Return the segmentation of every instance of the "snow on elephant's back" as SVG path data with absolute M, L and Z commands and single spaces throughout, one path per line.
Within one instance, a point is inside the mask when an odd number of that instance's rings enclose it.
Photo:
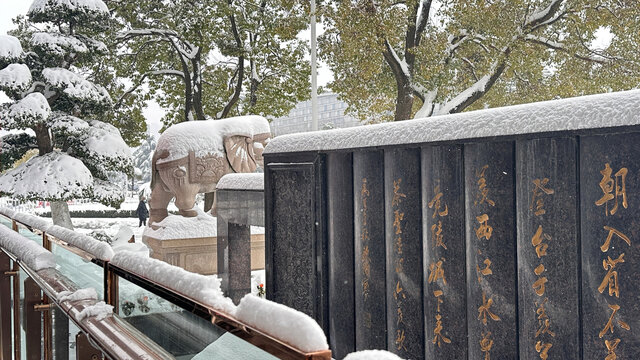
M 186 157 L 192 150 L 196 157 L 204 157 L 208 155 L 224 156 L 224 139 L 229 136 L 233 136 L 237 135 L 252 138 L 257 135 L 270 134 L 270 129 L 268 121 L 263 116 L 251 115 L 249 116 L 241 116 L 218 120 L 193 121 L 185 122 L 173 125 L 166 130 L 160 137 L 157 144 L 156 151 L 169 150 L 169 156 L 158 160 L 158 164 Z

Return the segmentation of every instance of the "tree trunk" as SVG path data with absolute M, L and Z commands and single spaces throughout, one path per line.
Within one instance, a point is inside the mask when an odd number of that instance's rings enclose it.
M 397 81 L 397 96 L 396 103 L 395 116 L 394 121 L 400 121 L 404 120 L 411 119 L 411 116 L 414 98 L 413 93 L 409 85 L 404 83 L 400 81 Z
M 202 77 L 200 63 L 200 52 L 198 52 L 194 60 L 192 60 L 192 66 L 194 71 L 193 80 L 193 106 L 196 116 L 196 120 L 205 120 L 206 116 L 203 110 L 203 105 L 202 100 L 203 96 Z
M 48 129 L 44 124 L 39 124 L 33 128 L 36 135 L 36 139 L 40 156 L 41 156 L 53 151 L 53 147 L 51 139 L 49 133 Z
M 73 230 L 73 226 L 70 215 L 68 204 L 64 201 L 51 201 L 51 212 L 53 224 L 56 225 Z

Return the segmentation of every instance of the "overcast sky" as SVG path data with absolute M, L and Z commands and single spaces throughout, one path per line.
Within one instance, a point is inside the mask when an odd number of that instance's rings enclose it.
M 31 0 L 0 0 L 2 2 L 0 14 L 0 34 L 5 34 L 14 27 L 12 19 L 18 15 L 26 14 L 32 2 Z M 164 113 L 164 111 L 155 101 L 148 103 L 144 113 L 147 120 L 148 127 L 151 133 L 157 133 L 161 127 L 160 120 Z M 328 70 L 326 65 L 321 63 L 318 76 L 318 86 L 324 86 L 333 79 L 333 74 Z M 0 103 L 9 101 L 9 99 L 0 91 Z M 300 35 L 309 39 L 310 31 L 305 31 Z M 318 28 L 318 35 L 322 30 Z

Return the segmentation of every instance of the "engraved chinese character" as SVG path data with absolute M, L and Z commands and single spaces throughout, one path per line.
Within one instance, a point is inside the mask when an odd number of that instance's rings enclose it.
M 484 260 L 485 268 L 483 269 L 480 268 L 479 265 L 476 265 L 476 269 L 478 276 L 478 282 L 480 283 L 482 279 L 481 275 L 486 276 L 493 274 L 492 269 L 491 271 L 490 267 L 492 263 L 488 258 Z
M 406 196 L 405 194 L 400 192 L 400 185 L 402 181 L 401 177 L 393 182 L 393 191 L 392 206 L 398 206 L 401 202 Z
M 486 214 L 482 214 L 484 215 L 477 216 L 476 219 L 480 225 L 475 231 L 477 238 L 480 239 L 484 238 L 487 240 L 491 239 L 493 228 L 489 225 L 488 224 L 489 216 Z
M 606 286 L 608 285 L 608 290 L 609 296 L 614 296 L 619 297 L 619 293 L 618 274 L 614 269 L 618 263 L 624 263 L 624 253 L 622 253 L 617 259 L 613 260 L 609 257 L 603 261 L 603 268 L 608 271 L 597 290 L 602 294 Z
M 603 177 L 599 184 L 599 185 L 604 195 L 594 203 L 598 206 L 605 205 L 605 212 L 606 216 L 613 215 L 617 212 L 619 204 L 619 198 L 622 198 L 622 205 L 625 209 L 628 207 L 626 191 L 626 176 L 628 172 L 628 169 L 623 167 L 619 171 L 615 173 L 615 181 L 611 178 L 612 170 L 609 163 L 606 163 L 604 169 L 600 171 Z M 615 198 L 615 203 L 611 210 L 608 209 L 608 205 L 609 201 L 614 200 Z
M 395 270 L 396 274 L 399 274 L 403 273 L 403 268 L 404 258 L 396 258 L 395 263 Z
M 403 313 L 401 308 L 399 306 L 397 309 L 397 325 L 403 323 Z
M 406 298 L 406 294 L 405 296 L 403 289 L 400 284 L 400 281 L 397 281 L 396 287 L 394 292 L 393 295 L 396 300 L 399 300 L 400 298 L 404 299 Z
M 443 267 L 444 258 L 442 258 L 442 259 L 435 263 L 431 263 L 429 267 L 429 272 L 428 283 L 434 283 L 438 281 L 438 279 L 442 279 L 443 284 L 445 285 L 447 284 Z
M 609 231 L 608 235 L 604 243 L 600 248 L 602 252 L 607 252 L 609 249 L 610 243 L 614 234 L 623 240 L 630 246 L 631 244 L 630 239 L 625 235 L 619 231 L 613 228 L 608 226 L 604 226 L 604 229 Z
M 546 297 L 540 304 L 536 310 L 537 317 L 540 328 L 537 331 L 535 335 L 536 339 L 540 335 L 545 333 L 551 335 L 549 336 L 555 337 L 555 333 L 550 330 L 550 320 L 543 305 L 549 300 Z M 537 301 L 536 304 L 537 306 Z
M 542 296 L 544 294 L 545 290 L 545 285 L 548 281 L 546 277 L 541 277 L 536 280 L 532 286 L 538 296 Z M 544 265 L 540 264 L 535 270 L 534 268 L 534 273 L 538 276 L 540 276 L 544 271 L 545 270 Z
M 398 329 L 397 331 L 396 329 L 396 337 L 395 342 L 397 350 L 401 350 L 404 349 L 405 351 L 407 350 L 405 344 L 404 345 L 405 339 L 405 331 L 403 330 Z
M 482 339 L 480 341 L 480 347 L 481 351 L 485 354 L 484 360 L 490 360 L 490 351 L 492 347 L 493 343 L 493 340 L 489 337 L 491 337 L 491 332 L 489 331 L 484 332 L 484 330 L 481 335 L 482 335 Z
M 395 234 L 401 234 L 402 232 L 402 230 L 401 225 L 402 225 L 401 221 L 403 220 L 404 214 L 405 213 L 401 213 L 399 210 L 395 210 L 394 213 L 394 219 L 393 226 L 395 230 Z
M 429 208 L 434 210 L 433 215 L 432 213 L 432 218 L 435 218 L 438 214 L 441 218 L 448 215 L 448 207 L 445 203 L 443 210 L 440 210 L 442 206 L 441 199 L 443 197 L 443 193 L 439 191 L 439 186 L 436 186 L 434 191 L 436 194 L 432 200 L 427 204 Z
M 550 242 L 551 236 L 543 232 L 542 224 L 541 226 L 540 224 L 537 230 L 531 240 L 532 244 L 535 248 L 538 258 L 540 258 L 547 255 L 547 250 L 549 245 L 543 242 L 543 238 Z
M 434 242 L 434 243 L 433 247 L 437 247 L 439 246 L 443 247 L 446 251 L 447 248 L 443 241 L 442 228 L 442 222 L 438 220 L 438 224 L 433 224 L 431 227 L 432 238 Z
M 440 310 L 440 304 L 444 303 L 443 302 L 443 300 L 441 298 L 442 294 L 443 296 L 443 291 L 441 290 L 434 290 L 434 296 L 436 297 L 437 301 L 437 311 L 439 314 Z
M 548 353 L 549 349 L 553 346 L 549 343 L 542 343 L 541 341 L 537 341 L 535 347 L 536 351 L 538 352 L 541 359 L 546 360 L 548 357 Z
M 544 208 L 544 203 L 542 198 L 542 194 L 550 195 L 554 193 L 554 190 L 545 186 L 549 183 L 549 178 L 544 178 L 542 179 L 537 179 L 533 180 L 534 188 L 532 192 L 532 198 L 530 206 L 530 210 L 534 210 L 534 203 L 535 205 L 535 211 L 534 213 L 537 217 L 547 212 Z
M 609 308 L 613 310 L 613 311 L 607 323 L 600 333 L 599 334 L 599 338 L 601 338 L 605 335 L 607 331 L 609 331 L 613 334 L 613 320 L 614 316 L 616 313 L 620 308 L 620 306 L 615 304 L 613 305 L 608 304 Z M 628 331 L 630 328 L 628 324 L 620 320 L 618 320 L 618 325 L 622 328 Z
M 488 198 L 489 190 L 487 186 L 485 177 L 485 173 L 489 166 L 484 164 L 480 171 L 476 171 L 476 176 L 478 179 L 477 183 L 478 185 L 479 192 L 473 205 L 479 205 L 486 202 L 489 206 L 495 206 L 495 202 Z
M 366 301 L 368 297 L 369 293 L 369 289 L 370 267 L 370 263 L 369 250 L 368 245 L 363 247 L 361 258 L 363 277 L 362 284 L 364 300 Z
M 482 297 L 483 295 L 483 303 L 478 309 L 479 314 L 478 319 L 479 321 L 480 319 L 485 326 L 487 323 L 487 316 L 491 318 L 494 321 L 500 321 L 500 317 L 495 314 L 491 312 L 490 308 L 493 303 L 493 302 L 492 298 L 486 299 L 486 295 L 483 291 Z
M 435 346 L 436 343 L 438 347 L 441 347 L 441 342 L 447 343 L 451 343 L 451 340 L 445 337 L 442 333 L 443 328 L 442 325 L 441 316 L 440 314 L 436 314 L 435 319 L 436 317 L 436 326 L 434 330 L 434 337 L 432 341 L 432 342 Z
M 364 322 L 364 326 L 369 329 L 372 328 L 372 317 L 370 312 L 364 312 L 363 318 Z
M 615 350 L 619 344 L 621 339 L 617 338 L 612 341 L 606 340 L 605 341 L 605 345 L 607 349 L 607 357 L 605 357 L 605 360 L 615 360 L 617 359 L 617 355 L 615 354 Z
M 362 210 L 363 214 L 362 221 L 362 225 L 365 226 L 367 225 L 367 212 L 368 208 L 367 204 L 369 195 L 370 197 L 370 192 L 367 187 L 367 179 L 363 177 L 362 182 L 361 191 L 362 205 L 363 209 Z

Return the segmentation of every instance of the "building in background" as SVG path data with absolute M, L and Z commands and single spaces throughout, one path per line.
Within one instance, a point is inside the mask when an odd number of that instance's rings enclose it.
M 333 93 L 326 93 L 318 95 L 318 129 L 323 130 L 335 128 L 343 128 L 361 125 L 359 120 L 349 116 L 344 116 L 344 111 L 346 110 L 347 104 L 342 101 L 338 100 L 338 95 Z M 276 119 L 271 122 L 271 130 L 273 135 L 276 136 L 294 133 L 311 131 L 312 124 L 311 109 L 311 100 L 307 100 L 299 103 L 290 111 L 289 115 Z

